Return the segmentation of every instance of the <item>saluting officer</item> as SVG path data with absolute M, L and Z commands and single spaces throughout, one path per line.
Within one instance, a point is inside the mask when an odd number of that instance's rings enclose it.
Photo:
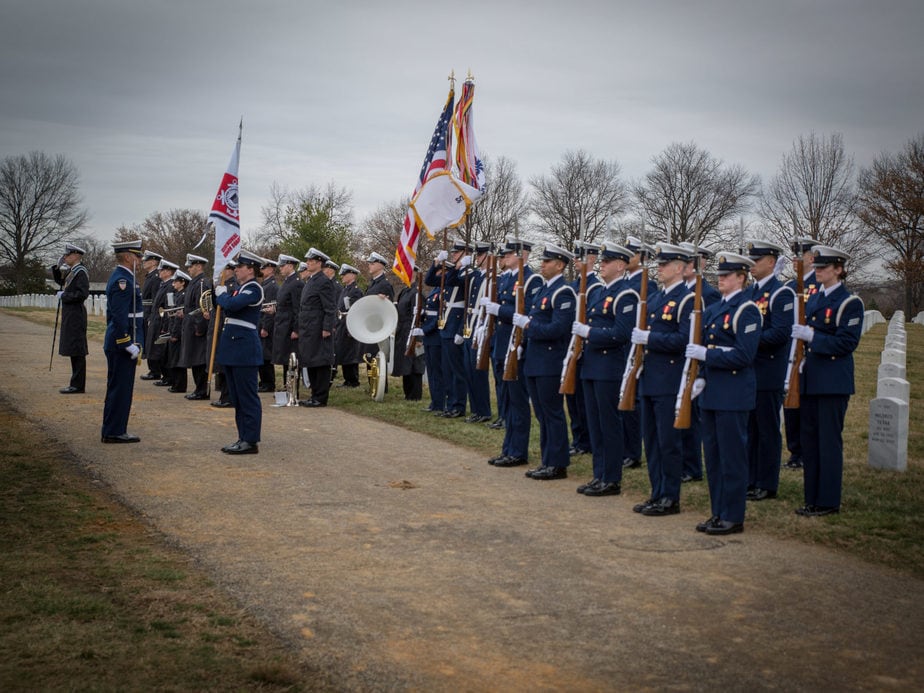
M 651 490 L 649 499 L 633 507 L 634 511 L 647 516 L 662 516 L 681 512 L 679 503 L 682 469 L 682 442 L 680 430 L 674 428 L 675 406 L 685 361 L 684 353 L 688 340 L 693 298 L 682 279 L 683 270 L 690 257 L 689 252 L 679 246 L 662 243 L 656 247 L 659 280 L 663 288 L 647 298 L 648 330 L 633 328 L 632 343 L 645 345 L 644 364 L 638 387 L 641 401 L 641 422 Z
M 539 270 L 545 283 L 534 296 L 528 314 L 514 313 L 512 323 L 523 330 L 526 341 L 525 358 L 521 366 L 526 376 L 527 388 L 540 429 L 541 466 L 525 472 L 527 477 L 537 480 L 566 479 L 570 458 L 568 447 L 568 430 L 565 417 L 563 396 L 559 392 L 562 366 L 567 350 L 576 313 L 576 296 L 561 274 L 573 257 L 572 253 L 550 243 L 544 249 Z
M 262 407 L 258 392 L 258 371 L 263 362 L 263 353 L 258 331 L 263 301 L 263 289 L 256 276 L 265 260 L 259 256 L 243 249 L 239 253 L 234 269 L 237 290 L 229 291 L 226 285 L 215 286 L 215 300 L 225 313 L 217 354 L 218 363 L 223 367 L 231 404 L 234 408 L 238 440 L 234 443 L 220 449 L 227 454 L 257 454 L 261 437 Z
M 840 512 L 843 465 L 843 426 L 850 395 L 854 393 L 854 365 L 853 354 L 859 343 L 865 309 L 861 299 L 847 290 L 843 283 L 847 275 L 845 264 L 850 255 L 834 247 L 815 245 L 812 250 L 814 257 L 813 267 L 819 287 L 817 292 L 810 297 L 805 308 L 805 325 L 794 324 L 791 335 L 806 342 L 804 364 L 800 380 L 800 417 L 804 475 L 804 505 L 795 512 L 804 516 L 819 516 Z
M 298 324 L 299 365 L 307 370 L 312 397 L 298 401 L 301 407 L 327 407 L 334 354 L 333 343 L 333 333 L 336 316 L 336 290 L 333 283 L 323 272 L 323 265 L 331 259 L 326 254 L 312 247 L 306 254 L 305 259 L 310 275 L 303 288 L 299 307 Z
M 89 295 L 89 277 L 87 269 L 82 263 L 85 249 L 67 242 L 60 266 L 69 268 L 61 290 L 57 293 L 61 306 L 61 327 L 58 351 L 59 355 L 69 357 L 72 371 L 69 385 L 59 390 L 60 394 L 76 394 L 85 392 L 86 376 L 86 357 L 88 353 L 87 334 L 87 314 L 85 302 Z M 56 274 L 61 271 L 56 267 Z
M 571 333 L 584 338 L 581 373 L 589 434 L 593 457 L 593 479 L 590 483 L 579 486 L 577 491 L 587 496 L 620 495 L 624 455 L 622 413 L 618 409 L 621 378 L 625 368 L 632 331 L 636 324 L 639 297 L 624 278 L 626 266 L 633 253 L 627 248 L 606 242 L 600 253 L 600 280 L 588 288 L 586 308 L 587 323 L 574 322 Z
M 787 252 L 783 247 L 765 240 L 750 240 L 748 244 L 748 253 L 754 264 L 750 271 L 755 281 L 748 297 L 756 304 L 762 315 L 762 326 L 755 365 L 757 384 L 756 405 L 749 418 L 748 430 L 749 444 L 748 452 L 749 466 L 747 499 L 754 501 L 775 498 L 778 490 L 782 447 L 780 412 L 783 401 L 783 392 L 789 352 L 791 330 L 794 322 L 796 297 L 794 291 L 780 282 L 775 273 L 778 259 Z
M 275 312 L 271 309 L 265 309 L 261 314 L 259 332 L 263 353 L 263 361 L 259 374 L 259 392 L 275 392 L 275 367 L 273 361 L 273 347 Z M 261 284 L 264 296 L 264 304 L 269 303 L 276 304 L 279 286 L 276 280 L 276 272 L 278 264 L 275 260 L 264 258 L 264 263 L 260 269 Z
M 748 418 L 755 405 L 756 383 L 754 364 L 761 332 L 761 314 L 756 304 L 749 300 L 750 291 L 745 289 L 754 260 L 731 252 L 719 252 L 718 259 L 719 290 L 723 299 L 709 306 L 703 313 L 702 344 L 687 344 L 685 355 L 703 362 L 700 381 L 694 385 L 699 394 L 702 423 L 701 427 L 711 505 L 711 517 L 696 526 L 697 531 L 721 535 L 743 532 L 748 474 L 747 452 L 748 446 Z
M 102 443 L 133 443 L 141 441 L 138 436 L 127 433 L 127 425 L 131 406 L 137 362 L 144 339 L 144 320 L 140 287 L 135 280 L 135 274 L 140 264 L 142 240 L 113 243 L 117 264 L 108 281 L 106 289 L 107 305 L 107 325 L 104 340 L 104 350 L 107 361 L 107 384 L 101 433 Z
M 350 334 L 346 326 L 346 317 L 352 305 L 363 296 L 363 292 L 355 282 L 360 270 L 344 262 L 340 267 L 339 274 L 342 285 L 339 293 L 338 304 L 338 311 L 339 319 L 335 332 L 335 365 L 340 365 L 344 381 L 339 387 L 356 387 L 360 386 L 359 377 L 359 364 L 362 354 L 362 347 Z
M 592 451 L 587 415 L 585 408 L 581 371 L 584 358 L 578 360 L 575 381 L 574 394 L 564 395 L 569 416 L 571 436 L 570 456 L 584 454 Z M 580 290 L 580 268 L 582 264 L 587 264 L 587 290 L 600 282 L 594 269 L 600 250 L 600 246 L 595 244 L 583 241 L 574 241 L 574 265 L 579 274 L 570 284 L 576 295 Z

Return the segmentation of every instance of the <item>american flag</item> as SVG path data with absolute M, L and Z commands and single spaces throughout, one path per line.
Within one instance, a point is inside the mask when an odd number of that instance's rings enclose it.
M 450 128 L 454 106 L 454 88 L 450 88 L 447 100 L 433 133 L 412 197 L 416 195 L 427 179 L 435 172 L 449 170 L 452 165 L 451 151 L 452 143 L 452 132 Z M 399 244 L 396 250 L 393 268 L 395 274 L 410 287 L 420 232 L 413 210 L 409 208 L 405 218 Z

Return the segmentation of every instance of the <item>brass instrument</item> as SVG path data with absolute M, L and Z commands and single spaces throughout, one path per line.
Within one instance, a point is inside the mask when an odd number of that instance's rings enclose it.
M 200 294 L 199 303 L 199 310 L 203 313 L 209 313 L 213 312 L 214 308 L 212 297 L 212 289 L 206 289 Z
M 295 352 L 291 352 L 289 357 L 287 375 L 285 384 L 286 398 L 286 402 L 284 406 L 289 407 L 293 407 L 298 406 L 297 382 L 298 378 L 298 360 Z
M 271 301 L 262 303 L 261 312 L 268 313 L 274 313 L 277 305 L 277 301 Z
M 182 305 L 171 307 L 164 307 L 162 306 L 158 308 L 158 316 L 162 318 L 165 316 L 170 316 L 178 312 L 184 310 Z
M 368 354 L 364 355 L 372 398 L 379 403 L 384 399 L 385 387 L 390 361 L 386 351 L 390 352 L 391 343 L 398 320 L 397 310 L 392 302 L 373 296 L 367 296 L 356 302 L 347 314 L 347 330 L 356 340 L 364 344 L 379 346 L 376 356 L 370 358 Z

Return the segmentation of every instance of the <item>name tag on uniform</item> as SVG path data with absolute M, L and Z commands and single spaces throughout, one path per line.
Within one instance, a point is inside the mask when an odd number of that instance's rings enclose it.
M 853 318 L 848 321 L 848 326 L 852 326 L 856 325 L 860 322 L 860 318 Z
M 570 301 L 561 304 L 561 309 L 567 309 L 571 306 L 571 302 Z
M 757 325 L 755 324 L 751 324 L 745 327 L 745 334 L 751 333 L 757 329 Z
M 630 304 L 625 307 L 622 312 L 625 313 L 631 312 L 633 310 L 634 306 Z
M 793 303 L 787 303 L 789 304 L 785 304 L 783 308 L 784 311 L 788 311 L 793 309 Z

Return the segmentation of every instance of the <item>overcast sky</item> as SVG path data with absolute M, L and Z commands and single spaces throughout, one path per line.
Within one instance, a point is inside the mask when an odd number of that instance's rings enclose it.
M 333 182 L 352 191 L 356 221 L 410 193 L 447 92 L 450 69 L 460 78 L 470 69 L 476 78 L 475 129 L 482 153 L 513 159 L 523 180 L 547 173 L 567 150 L 587 149 L 596 157 L 619 161 L 626 179 L 642 177 L 655 156 L 671 143 L 692 141 L 726 162 L 740 164 L 768 181 L 799 134 L 841 132 L 858 165 L 866 165 L 881 151 L 896 151 L 924 128 L 924 3 L 919 0 L 721 0 L 683 1 L 495 0 L 487 2 L 423 2 L 408 0 L 221 0 L 0 0 L 0 157 L 40 150 L 65 155 L 78 167 L 92 234 L 107 241 L 119 225 L 139 223 L 152 212 L 179 208 L 208 209 L 230 155 L 241 115 L 245 123 L 239 171 L 243 232 L 256 230 L 273 181 L 294 189 Z

